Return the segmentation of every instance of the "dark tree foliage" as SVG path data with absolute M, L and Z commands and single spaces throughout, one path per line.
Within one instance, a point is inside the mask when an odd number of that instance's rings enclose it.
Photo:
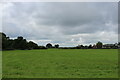
M 87 46 L 79 45 L 75 48 L 78 49 L 87 49 L 89 47 Z
M 48 49 L 44 46 L 39 46 L 39 49 Z
M 25 38 L 24 40 L 22 36 L 18 37 L 16 37 L 18 38 L 13 41 L 13 45 L 14 49 L 24 49 L 22 50 L 27 49 L 28 49 L 27 44 L 27 42 Z
M 81 47 L 79 48 L 84 49 L 84 46 L 82 45 L 79 46 Z
M 56 43 L 55 48 L 59 48 L 59 45 L 57 44 Z
M 8 49 L 10 45 L 9 38 L 10 37 L 6 37 L 6 34 L 2 33 L 0 33 L 1 36 L 2 34 L 2 48 L 4 49 Z
M 89 45 L 88 47 L 89 49 L 93 48 L 92 45 Z
M 102 48 L 103 43 L 99 41 L 99 42 L 96 43 L 97 48 Z
M 28 47 L 28 49 L 39 49 L 38 45 L 35 43 L 31 41 L 29 41 L 27 45 Z
M 46 46 L 46 48 L 52 48 L 52 44 L 50 43 L 49 42 Z
M 88 48 L 87 44 L 85 47 L 84 45 L 84 49 L 88 49 Z
M 118 42 L 118 47 L 120 50 L 120 42 Z
M 0 33 L 0 36 L 3 36 L 1 37 L 0 38 L 1 41 L 2 40 L 2 50 L 9 50 L 18 49 L 22 50 L 29 49 L 39 49 L 39 46 L 35 43 L 31 41 L 30 42 L 26 42 L 28 41 L 21 36 L 17 37 L 17 39 L 12 40 L 14 39 L 9 39 L 9 37 L 7 37 L 4 33 Z M 2 38 L 2 39 L 1 39 L 1 38 Z

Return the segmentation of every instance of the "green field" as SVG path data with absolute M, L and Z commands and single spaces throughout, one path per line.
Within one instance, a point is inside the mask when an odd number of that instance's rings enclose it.
M 7 51 L 3 51 L 2 56 L 3 54 L 3 73 L 2 77 L 5 78 L 118 78 L 118 50 L 116 49 L 49 49 L 45 50 L 19 50 Z

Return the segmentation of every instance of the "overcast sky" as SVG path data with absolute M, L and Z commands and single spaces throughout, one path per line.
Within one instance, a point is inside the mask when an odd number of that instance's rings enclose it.
M 79 44 L 94 44 L 99 41 L 101 41 L 104 43 L 116 43 L 118 40 L 118 19 L 117 21 L 118 15 L 118 3 L 116 2 L 47 2 L 24 2 L 14 3 L 10 2 L 8 3 L 4 3 L 2 20 L 3 24 L 2 23 L 3 28 L 2 31 L 12 38 L 16 38 L 18 36 L 22 36 L 28 40 L 31 40 L 39 44 L 40 45 L 46 45 L 47 43 L 60 44 L 60 46 L 76 46 Z

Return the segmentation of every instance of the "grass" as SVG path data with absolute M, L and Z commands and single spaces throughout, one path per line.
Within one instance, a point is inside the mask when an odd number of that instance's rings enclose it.
M 77 49 L 49 49 L 47 50 L 21 50 L 7 51 L 3 51 L 3 76 L 1 77 L 6 78 L 118 78 L 118 50 L 116 49 Z

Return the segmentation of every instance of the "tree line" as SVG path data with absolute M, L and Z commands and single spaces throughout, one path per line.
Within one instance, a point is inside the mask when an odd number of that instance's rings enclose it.
M 21 36 L 17 37 L 17 39 L 10 39 L 10 38 L 5 35 L 7 34 L 1 33 L 0 34 L 0 38 L 3 38 L 1 39 L 2 41 L 2 50 L 10 50 L 19 49 L 23 50 L 28 49 L 28 50 L 33 49 L 47 49 L 43 46 L 39 46 L 35 43 L 32 41 L 28 41 Z
M 1 42 L 2 46 L 2 48 L 0 45 L 0 49 L 3 50 L 14 50 L 15 49 L 24 50 L 28 49 L 26 50 L 37 49 L 42 49 L 53 48 L 68 49 L 97 49 L 110 48 L 111 49 L 112 48 L 117 49 L 118 48 L 120 43 L 116 44 L 118 43 L 114 44 L 107 44 L 103 45 L 102 41 L 101 43 L 100 41 L 93 45 L 86 46 L 82 45 L 79 45 L 75 47 L 59 47 L 59 44 L 55 44 L 54 46 L 50 43 L 46 44 L 46 46 L 38 46 L 38 44 L 37 44 L 32 41 L 28 41 L 21 36 L 18 36 L 17 39 L 11 39 L 7 36 L 6 35 L 5 33 L 0 33 L 0 41 L 3 41 Z

